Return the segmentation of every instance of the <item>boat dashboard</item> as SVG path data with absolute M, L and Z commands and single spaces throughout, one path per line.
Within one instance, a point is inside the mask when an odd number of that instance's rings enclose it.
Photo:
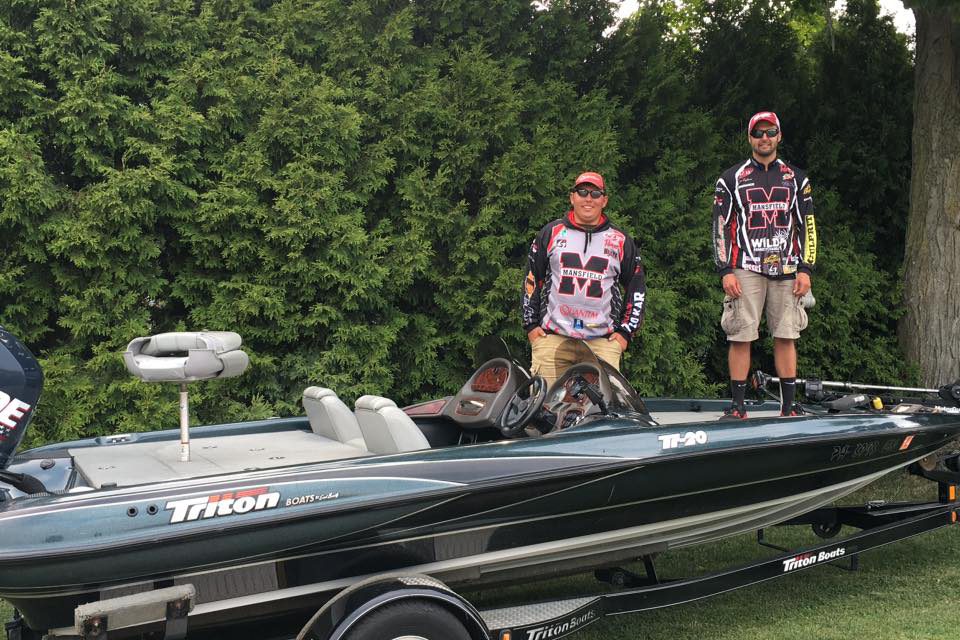
M 540 380 L 510 355 L 501 341 L 499 350 L 487 348 L 487 356 L 455 394 L 440 401 L 431 401 L 408 407 L 404 410 L 416 421 L 434 446 L 441 445 L 487 441 L 504 437 L 529 437 L 569 429 L 594 416 L 612 415 L 628 415 L 643 422 L 655 423 L 649 416 L 643 401 L 622 374 L 615 368 L 588 353 L 587 360 L 570 367 L 549 388 L 539 389 L 535 380 Z M 530 410 L 524 421 L 530 423 L 528 428 L 520 430 L 503 430 L 501 417 L 515 410 L 519 406 Z

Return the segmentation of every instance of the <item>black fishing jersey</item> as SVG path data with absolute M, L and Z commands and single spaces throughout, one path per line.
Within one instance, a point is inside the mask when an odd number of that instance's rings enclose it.
M 753 271 L 774 279 L 794 278 L 797 271 L 811 272 L 816 260 L 817 238 L 810 184 L 804 171 L 776 158 L 767 168 L 752 158 L 730 168 L 721 175 L 716 184 L 713 212 L 713 246 L 716 265 L 721 277 L 736 268 Z

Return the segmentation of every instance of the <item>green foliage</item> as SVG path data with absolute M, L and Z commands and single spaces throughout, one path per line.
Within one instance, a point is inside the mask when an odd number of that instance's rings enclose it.
M 887 271 L 894 271 L 903 258 L 910 184 L 913 83 L 913 67 L 905 36 L 896 32 L 889 16 L 880 17 L 876 3 L 869 0 L 850 1 L 834 32 L 834 47 L 824 37 L 815 45 L 818 81 L 814 90 L 816 109 L 807 126 L 809 133 L 805 140 L 809 171 L 838 191 L 842 206 L 834 212 L 832 219 L 873 236 L 873 241 L 865 244 Z M 869 225 L 862 224 L 865 211 Z
M 0 221 L 6 249 L 0 257 L 0 321 L 42 356 L 48 386 L 29 443 L 174 425 L 177 389 L 135 382 L 125 374 L 119 354 L 134 336 L 171 330 L 235 330 L 253 358 L 250 373 L 238 379 L 193 386 L 191 406 L 198 421 L 232 420 L 298 412 L 299 394 L 309 384 L 329 385 L 348 400 L 367 392 L 410 402 L 455 391 L 471 367 L 474 348 L 482 335 L 502 335 L 521 355 L 528 352 L 517 309 L 525 252 L 536 229 L 565 212 L 568 183 L 583 169 L 599 170 L 608 177 L 611 217 L 637 237 L 649 276 L 649 320 L 625 360 L 625 372 L 644 394 L 722 394 L 726 377 L 725 346 L 718 325 L 721 291 L 710 260 L 709 214 L 713 182 L 721 171 L 746 155 L 744 119 L 759 108 L 776 108 L 786 123 L 788 157 L 811 170 L 824 246 L 814 284 L 819 302 L 800 347 L 801 367 L 810 374 L 895 380 L 908 376 L 893 340 L 900 252 L 909 153 L 910 53 L 870 0 L 853 1 L 835 28 L 835 48 L 828 47 L 817 3 L 645 1 L 637 14 L 616 26 L 608 0 L 458 2 L 311 1 L 16 0 L 0 5 Z M 755 363 L 770 369 L 769 346 L 758 345 Z

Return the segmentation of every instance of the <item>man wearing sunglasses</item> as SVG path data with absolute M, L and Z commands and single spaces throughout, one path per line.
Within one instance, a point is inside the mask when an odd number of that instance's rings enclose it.
M 733 404 L 726 412 L 725 418 L 738 419 L 747 418 L 744 398 L 751 357 L 751 343 L 759 338 L 760 314 L 765 310 L 768 328 L 774 339 L 774 360 L 781 383 L 781 415 L 795 415 L 796 340 L 807 325 L 807 316 L 800 299 L 811 289 L 810 275 L 816 259 L 817 239 L 810 183 L 804 171 L 777 158 L 777 149 L 782 137 L 779 118 L 774 112 L 764 111 L 751 116 L 747 135 L 752 149 L 751 157 L 725 171 L 717 181 L 713 211 L 713 237 L 714 255 L 725 295 L 721 323 L 729 342 L 728 359 Z
M 643 321 L 645 309 L 645 276 L 636 245 L 630 236 L 610 222 L 603 210 L 608 203 L 603 176 L 595 172 L 585 172 L 576 178 L 569 196 L 570 208 L 564 216 L 549 223 L 540 230 L 530 247 L 522 301 L 523 322 L 532 346 L 532 372 L 545 378 L 550 385 L 570 366 L 590 357 L 589 353 L 579 353 L 582 347 L 566 338 L 582 339 L 595 355 L 619 369 L 621 356 Z

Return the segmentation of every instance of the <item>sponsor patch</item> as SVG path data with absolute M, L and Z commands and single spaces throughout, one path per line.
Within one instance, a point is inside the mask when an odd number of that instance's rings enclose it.
M 808 264 L 814 264 L 816 260 L 817 248 L 817 237 L 815 225 L 815 219 L 813 215 L 806 216 L 805 234 L 806 238 L 804 260 Z
M 528 272 L 525 281 L 525 289 L 527 296 L 532 296 L 535 290 L 536 285 L 536 281 L 532 272 Z
M 738 180 L 745 178 L 753 173 L 754 169 L 752 166 L 748 166 L 741 170 L 737 176 Z
M 562 315 L 569 317 L 587 319 L 595 319 L 600 315 L 598 311 L 579 307 L 572 306 L 567 304 L 560 304 L 558 309 Z
M 787 245 L 786 237 L 776 236 L 772 238 L 764 237 L 750 239 L 752 250 L 759 252 L 777 252 L 785 250 Z
M 633 294 L 633 299 L 626 314 L 627 318 L 626 325 L 630 331 L 636 330 L 638 328 L 643 310 L 645 301 L 645 293 L 637 292 Z
M 625 237 L 622 233 L 611 229 L 604 237 L 604 253 L 609 256 L 618 259 L 622 256 Z

